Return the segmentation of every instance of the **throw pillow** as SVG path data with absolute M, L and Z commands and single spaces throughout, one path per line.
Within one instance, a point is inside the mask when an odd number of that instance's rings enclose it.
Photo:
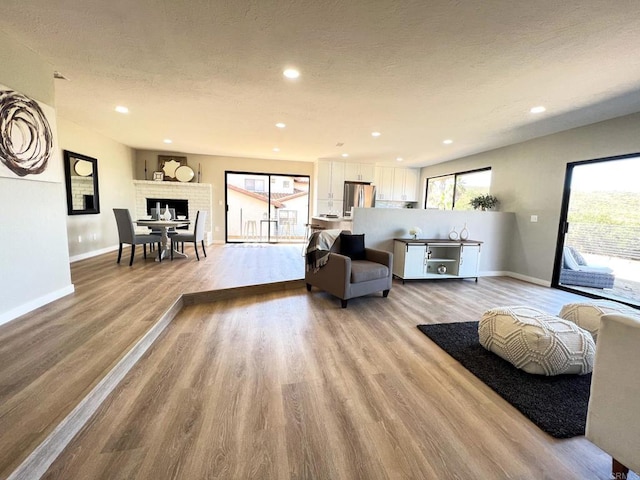
M 581 266 L 586 266 L 587 264 L 586 259 L 582 256 L 580 252 L 579 252 L 573 247 L 568 247 L 576 262 Z
M 575 259 L 569 247 L 564 247 L 563 251 L 564 263 L 564 267 L 571 270 L 579 270 L 580 266 L 576 260 Z
M 365 255 L 364 234 L 350 234 L 340 233 L 340 254 L 348 256 L 353 260 L 365 260 Z

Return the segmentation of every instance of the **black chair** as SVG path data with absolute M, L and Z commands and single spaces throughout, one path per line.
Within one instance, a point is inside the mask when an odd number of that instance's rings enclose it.
M 133 264 L 135 252 L 135 246 L 141 244 L 143 245 L 144 258 L 146 259 L 146 244 L 152 244 L 157 243 L 159 253 L 162 253 L 161 244 L 161 236 L 157 234 L 136 235 L 130 213 L 128 209 L 122 209 L 114 208 L 113 210 L 116 219 L 119 237 L 119 249 L 117 263 L 119 264 L 121 259 L 123 244 L 131 244 L 131 254 L 129 266 Z M 161 255 L 159 259 L 161 262 Z
M 201 242 L 202 249 L 205 257 L 207 256 L 204 241 L 205 226 L 207 215 L 207 211 L 198 211 L 196 215 L 195 223 L 193 232 L 177 233 L 171 237 L 171 257 L 173 260 L 174 242 L 182 242 L 182 251 L 184 251 L 184 242 L 193 242 L 197 259 L 199 262 L 199 257 L 197 243 Z

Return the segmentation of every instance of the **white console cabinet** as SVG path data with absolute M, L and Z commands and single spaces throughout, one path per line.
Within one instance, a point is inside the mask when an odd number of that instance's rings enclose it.
M 478 276 L 480 253 L 482 241 L 469 240 L 422 239 L 394 239 L 393 275 L 404 280 L 412 279 L 475 278 L 477 283 Z

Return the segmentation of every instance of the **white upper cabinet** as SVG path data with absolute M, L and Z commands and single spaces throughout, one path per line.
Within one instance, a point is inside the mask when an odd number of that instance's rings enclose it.
M 317 180 L 317 188 L 316 199 L 343 199 L 345 166 L 343 162 L 336 162 L 321 160 L 318 161 Z
M 370 164 L 358 163 L 344 163 L 345 171 L 344 180 L 347 181 L 372 182 L 375 180 L 375 169 L 374 165 Z
M 376 200 L 393 200 L 394 167 L 392 167 L 376 167 L 375 170 Z
M 321 199 L 327 199 L 331 198 L 331 162 L 327 161 L 318 161 L 317 170 L 316 194 L 316 198 Z
M 405 168 L 394 168 L 393 189 L 393 200 L 398 201 L 409 201 L 414 202 L 418 199 L 419 173 L 419 169 Z
M 332 162 L 332 174 L 331 178 L 332 192 L 332 198 L 342 200 L 344 195 L 345 168 L 345 164 L 342 162 L 336 162 Z
M 405 169 L 405 193 L 407 201 L 419 201 L 421 196 L 419 191 L 420 175 L 420 170 L 411 168 L 412 169 Z

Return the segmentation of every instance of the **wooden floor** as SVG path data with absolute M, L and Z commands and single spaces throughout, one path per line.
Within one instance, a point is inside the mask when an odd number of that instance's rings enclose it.
M 0 479 L 6 478 L 104 376 L 164 312 L 184 293 L 301 278 L 305 274 L 300 246 L 229 245 L 208 247 L 208 256 L 196 262 L 192 248 L 186 245 L 185 250 L 191 258 L 157 263 L 150 257 L 145 261 L 139 251 L 132 267 L 126 262 L 116 265 L 117 251 L 72 264 L 71 271 L 76 292 L 0 327 Z M 128 259 L 130 251 L 126 248 L 122 258 Z
M 533 479 L 609 479 L 610 458 L 582 437 L 561 441 L 549 437 L 415 329 L 416 324 L 477 320 L 485 309 L 499 305 L 529 304 L 553 313 L 578 296 L 505 278 L 483 278 L 478 281 L 395 282 L 388 299 L 377 296 L 352 299 L 345 311 L 336 299 L 314 289 L 249 296 L 186 307 L 47 472 L 45 479 L 137 478 L 141 479 L 262 478 L 366 479 L 388 478 Z M 0 328 L 0 478 L 5 478 L 67 412 L 180 293 L 298 278 L 304 274 L 300 246 L 212 246 L 205 261 L 136 262 L 132 268 L 115 265 L 113 253 L 78 263 L 71 270 L 77 293 Z

